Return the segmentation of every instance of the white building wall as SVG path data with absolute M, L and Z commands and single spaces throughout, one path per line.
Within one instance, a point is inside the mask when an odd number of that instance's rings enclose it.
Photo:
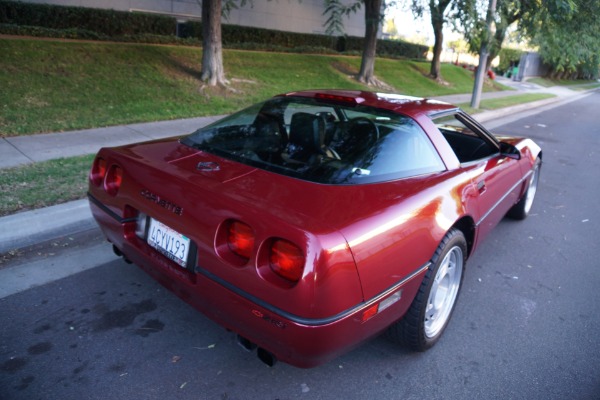
M 227 20 L 223 19 L 223 23 L 237 25 L 303 33 L 325 33 L 324 24 L 328 16 L 323 15 L 324 7 L 324 0 L 253 0 L 252 5 L 248 4 L 242 8 L 232 11 Z M 32 3 L 44 3 L 69 6 L 74 6 L 109 9 L 124 11 L 137 11 L 154 12 L 174 16 L 181 20 L 192 19 L 200 19 L 201 11 L 199 3 L 195 0 L 26 0 Z M 356 13 L 344 19 L 344 28 L 347 35 L 360 37 L 364 36 L 364 10 L 362 8 Z M 354 0 L 344 0 L 343 1 L 351 4 Z

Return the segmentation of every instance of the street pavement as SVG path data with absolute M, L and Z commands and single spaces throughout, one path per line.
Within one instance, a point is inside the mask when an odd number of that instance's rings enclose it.
M 0 168 L 6 168 L 54 159 L 96 153 L 101 147 L 114 146 L 162 138 L 184 135 L 221 118 L 216 116 L 124 125 L 58 133 L 51 133 L 2 138 L 0 142 Z M 0 218 L 0 254 L 19 248 L 28 246 L 58 237 L 91 229 L 95 225 L 87 204 L 88 200 L 84 199 L 45 208 L 18 213 Z M 487 111 L 475 114 L 475 118 L 492 130 L 496 125 L 493 120 L 502 118 L 506 124 L 506 117 L 511 116 L 513 120 L 578 99 L 590 92 L 575 91 L 564 87 L 545 88 L 525 82 L 515 82 L 499 76 L 499 81 L 508 86 L 512 86 L 514 90 L 482 94 L 483 99 L 497 98 L 529 93 L 552 93 L 557 97 L 491 111 Z M 435 97 L 434 99 L 455 104 L 469 102 L 472 94 L 464 94 Z

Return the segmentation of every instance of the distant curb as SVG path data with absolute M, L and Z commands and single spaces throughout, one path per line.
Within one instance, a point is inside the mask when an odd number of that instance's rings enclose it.
M 483 123 L 492 120 L 505 117 L 506 115 L 517 114 L 526 111 L 534 110 L 539 113 L 539 108 L 560 103 L 567 102 L 582 97 L 579 95 L 572 95 L 574 96 L 564 97 L 556 96 L 551 98 L 525 103 L 494 110 L 484 111 L 476 113 L 471 113 L 476 120 Z
M 17 213 L 0 218 L 0 254 L 12 250 L 29 246 L 66 235 L 74 234 L 97 227 L 90 210 L 87 199 L 83 199 L 66 203 L 34 210 Z
M 482 123 L 487 123 L 502 118 L 508 118 L 511 120 L 521 119 L 535 113 L 539 113 L 567 103 L 581 99 L 589 95 L 593 94 L 595 90 L 590 90 L 585 92 L 573 94 L 568 96 L 558 96 L 546 99 L 525 103 L 494 110 L 480 112 L 471 114 L 476 120 Z M 496 124 L 492 124 L 490 125 L 486 125 L 487 128 L 494 129 Z M 509 123 L 502 120 L 502 124 Z

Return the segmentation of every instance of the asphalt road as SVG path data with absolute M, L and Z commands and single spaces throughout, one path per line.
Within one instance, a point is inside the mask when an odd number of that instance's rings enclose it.
M 600 399 L 600 261 L 597 253 L 600 234 L 600 123 L 600 92 L 584 99 L 501 126 L 495 130 L 533 137 L 545 150 L 540 186 L 532 215 L 522 223 L 504 219 L 468 263 L 464 286 L 453 318 L 442 340 L 427 353 L 410 353 L 379 336 L 329 364 L 305 371 L 280 363 L 271 369 L 235 344 L 234 335 L 217 326 L 157 284 L 136 267 L 117 259 L 57 281 L 0 299 L 0 399 L 442 399 Z M 48 269 L 58 264 L 73 250 L 97 245 L 101 240 L 96 230 L 81 238 L 68 238 L 26 251 L 20 258 L 48 257 Z

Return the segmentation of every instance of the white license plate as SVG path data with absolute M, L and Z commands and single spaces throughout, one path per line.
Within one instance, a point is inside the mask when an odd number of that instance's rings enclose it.
M 190 239 L 164 224 L 154 219 L 150 218 L 150 224 L 148 232 L 147 243 L 165 256 L 183 267 L 186 267 L 190 244 Z

